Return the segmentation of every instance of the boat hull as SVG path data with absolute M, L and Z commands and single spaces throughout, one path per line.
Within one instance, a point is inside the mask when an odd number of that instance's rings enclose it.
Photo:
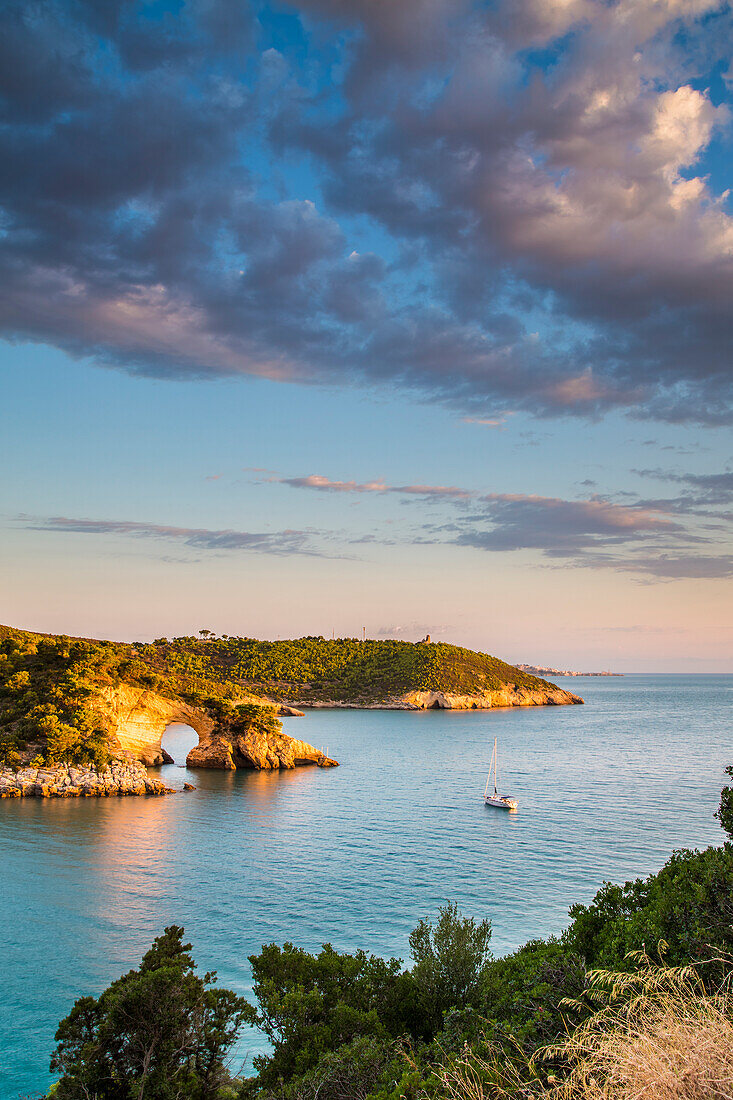
M 516 811 L 519 805 L 512 799 L 485 797 L 485 804 L 493 807 L 510 811 Z

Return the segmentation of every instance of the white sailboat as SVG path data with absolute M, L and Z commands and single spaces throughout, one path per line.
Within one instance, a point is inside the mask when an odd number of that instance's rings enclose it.
M 518 810 L 518 804 L 515 800 L 508 796 L 499 796 L 497 789 L 497 775 L 498 761 L 497 738 L 494 739 L 494 746 L 484 796 L 485 804 L 507 810 Z M 494 780 L 493 794 L 489 794 L 492 775 L 492 769 Z

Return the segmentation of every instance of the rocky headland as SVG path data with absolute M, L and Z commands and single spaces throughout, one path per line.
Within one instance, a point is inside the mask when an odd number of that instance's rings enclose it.
M 131 644 L 39 634 L 0 626 L 0 787 L 5 797 L 167 793 L 163 783 L 147 775 L 145 768 L 172 762 L 161 743 L 167 728 L 178 722 L 192 727 L 199 740 L 186 759 L 189 768 L 280 770 L 303 766 L 334 767 L 338 763 L 310 743 L 286 735 L 278 718 L 303 713 L 295 708 L 333 707 L 406 710 L 465 710 L 582 704 L 581 697 L 490 655 L 443 643 L 309 637 L 272 642 L 240 637 L 204 635 Z
M 255 730 L 249 730 L 235 735 L 215 734 L 192 749 L 187 758 L 187 768 L 212 768 L 228 770 L 235 770 L 239 768 L 261 770 L 292 769 L 296 767 L 309 764 L 324 768 L 338 766 L 338 762 L 306 742 L 281 734 L 264 734 Z
M 609 671 L 591 672 L 586 672 L 562 669 L 546 666 L 540 666 L 525 664 L 520 664 L 516 666 L 523 672 L 540 677 L 551 676 L 574 677 L 590 678 L 595 677 L 620 677 L 624 675 L 622 674 Z

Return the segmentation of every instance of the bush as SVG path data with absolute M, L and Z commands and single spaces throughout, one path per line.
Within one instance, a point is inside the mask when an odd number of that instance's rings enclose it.
M 586 968 L 581 958 L 565 942 L 552 938 L 548 941 L 538 940 L 531 941 L 512 954 L 494 961 L 486 969 L 483 980 L 481 994 L 482 1011 L 487 1018 L 507 1026 L 518 1040 L 528 1048 L 550 1041 L 565 1029 L 571 1016 L 561 1002 L 568 997 L 579 998 L 585 988 Z
M 267 1089 L 310 1073 L 323 1055 L 366 1037 L 382 1042 L 398 1036 L 413 1026 L 417 1013 L 414 983 L 401 971 L 400 960 L 386 960 L 360 951 L 353 955 L 339 953 L 327 943 L 316 956 L 287 943 L 281 948 L 275 944 L 265 945 L 259 955 L 250 956 L 254 980 L 254 992 L 260 1006 L 255 1020 L 272 1042 L 272 1053 L 255 1059 L 259 1085 Z
M 733 841 L 733 787 L 729 786 L 724 786 L 721 792 L 721 798 L 718 810 L 716 815 L 722 827 Z M 733 779 L 733 766 L 726 767 L 726 774 Z
M 606 883 L 589 906 L 575 905 L 569 910 L 573 920 L 565 936 L 568 946 L 590 966 L 608 969 L 627 969 L 629 953 L 645 949 L 655 955 L 660 944 L 665 943 L 669 965 L 678 965 L 707 958 L 713 953 L 733 952 L 733 845 L 726 844 L 720 848 L 711 847 L 703 851 L 677 851 L 657 874 L 620 885 Z

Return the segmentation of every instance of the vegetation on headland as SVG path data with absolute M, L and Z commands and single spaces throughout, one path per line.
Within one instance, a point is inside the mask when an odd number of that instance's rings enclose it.
M 16 764 L 28 759 L 28 747 L 42 762 L 105 763 L 108 757 L 107 733 L 93 702 L 101 689 L 125 684 L 150 690 L 204 708 L 218 718 L 226 717 L 243 697 L 362 703 L 377 703 L 409 690 L 439 690 L 463 695 L 498 689 L 510 682 L 520 688 L 547 689 L 550 685 L 490 656 L 442 643 L 436 644 L 312 637 L 272 642 L 228 636 L 214 637 L 210 631 L 200 631 L 200 636 L 131 644 L 45 635 L 0 626 L 0 761 Z
M 466 919 L 450 904 L 440 910 L 436 921 L 422 920 L 410 937 L 411 967 L 361 951 L 342 954 L 326 943 L 316 955 L 290 944 L 267 944 L 251 958 L 257 1007 L 248 1005 L 233 993 L 213 988 L 213 975 L 196 978 L 182 929 L 170 928 L 155 943 L 138 968 L 114 983 L 98 1000 L 82 997 L 59 1027 L 52 1068 L 63 1075 L 54 1092 L 58 1100 L 344 1100 L 502 1100 L 532 1096 L 546 1100 L 720 1100 L 733 1094 L 733 1006 L 729 992 L 733 967 L 733 786 L 723 789 L 718 817 L 729 838 L 721 847 L 675 853 L 659 873 L 621 886 L 605 885 L 590 905 L 572 907 L 570 927 L 559 937 L 532 941 L 505 958 L 491 958 L 489 922 Z M 255 1077 L 228 1076 L 227 1061 L 239 1024 L 255 1022 L 270 1039 L 271 1051 L 254 1059 Z

